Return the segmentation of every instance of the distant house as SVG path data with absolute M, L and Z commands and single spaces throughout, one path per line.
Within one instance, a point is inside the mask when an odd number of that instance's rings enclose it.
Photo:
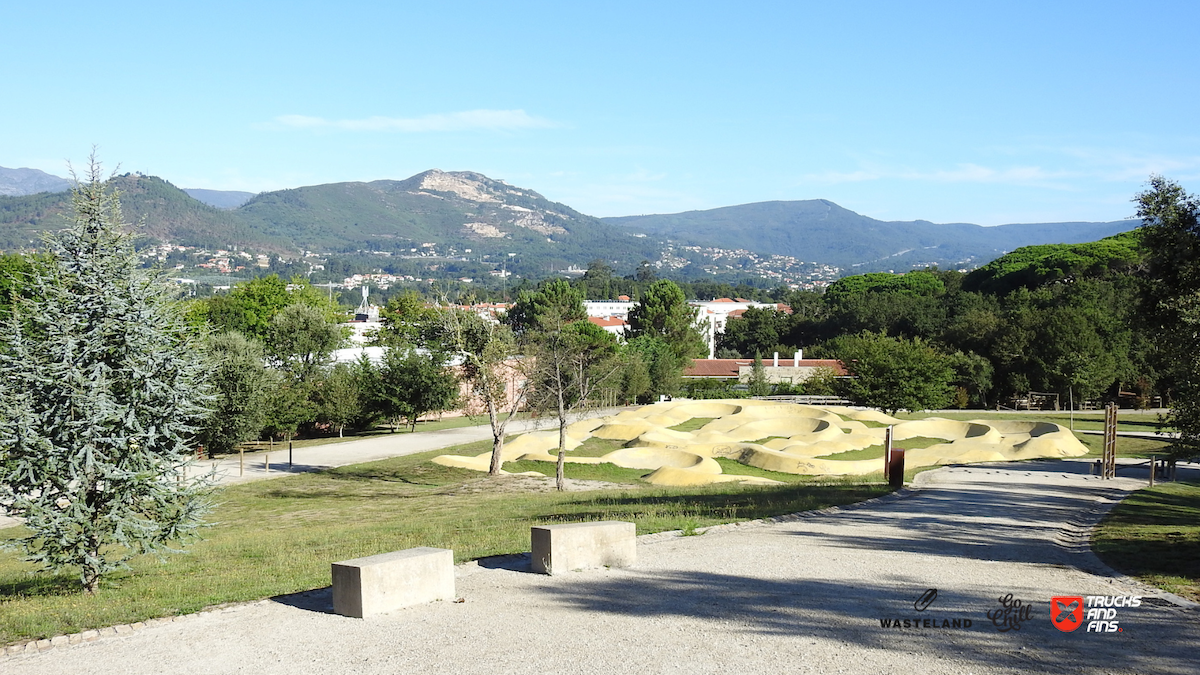
M 800 358 L 780 359 L 777 355 L 773 358 L 763 360 L 764 372 L 769 383 L 797 383 L 802 382 L 814 376 L 824 369 L 833 371 L 834 376 L 843 377 L 848 374 L 841 361 L 834 359 L 806 359 Z M 748 382 L 753 366 L 753 359 L 693 359 L 691 365 L 683 374 L 684 379 L 736 379 L 740 382 Z
M 624 337 L 629 329 L 629 324 L 622 317 L 589 317 L 588 321 L 619 337 Z

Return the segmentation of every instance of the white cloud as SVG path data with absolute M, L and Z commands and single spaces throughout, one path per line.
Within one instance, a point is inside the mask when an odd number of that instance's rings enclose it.
M 328 129 L 352 131 L 417 133 L 474 130 L 507 131 L 536 128 L 548 128 L 559 126 L 550 120 L 529 115 L 523 109 L 511 110 L 477 110 L 427 115 L 414 118 L 401 118 L 376 116 L 363 119 L 329 120 L 324 118 L 299 115 L 285 115 L 275 118 L 276 122 L 290 128 L 303 129 Z

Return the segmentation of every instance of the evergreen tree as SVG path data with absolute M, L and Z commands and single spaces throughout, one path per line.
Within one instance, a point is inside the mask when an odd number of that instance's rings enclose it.
M 661 337 L 669 344 L 673 352 L 679 357 L 682 369 L 690 358 L 703 358 L 707 353 L 707 346 L 697 326 L 697 309 L 688 305 L 685 297 L 678 285 L 668 280 L 661 280 L 653 283 L 645 290 L 639 303 L 629 311 L 630 339 L 646 335 Z
M 457 378 L 446 366 L 446 359 L 438 353 L 422 353 L 410 347 L 386 348 L 383 362 L 375 373 L 372 395 L 374 409 L 381 415 L 388 419 L 394 432 L 402 419 L 406 419 L 410 427 L 414 432 L 417 420 L 428 413 L 437 412 L 453 407 L 458 398 L 459 390 Z
M 1187 193 L 1179 184 L 1159 176 L 1153 176 L 1148 189 L 1137 195 L 1138 215 L 1143 221 L 1143 240 L 1149 252 L 1150 269 L 1153 279 L 1142 305 L 1147 322 L 1159 329 L 1157 337 L 1164 355 L 1164 368 L 1174 381 L 1176 393 L 1165 422 L 1179 431 L 1179 438 L 1172 444 L 1169 460 L 1172 464 L 1180 459 L 1195 456 L 1200 449 L 1200 196 Z
M 950 359 L 919 339 L 909 340 L 865 332 L 855 336 L 844 336 L 833 341 L 831 348 L 843 362 L 852 376 L 844 385 L 846 396 L 857 404 L 878 408 L 890 414 L 902 409 L 910 411 L 943 408 L 950 402 L 952 394 L 950 384 L 954 377 Z
M 209 377 L 215 396 L 211 404 L 213 413 L 200 428 L 199 440 L 211 454 L 235 452 L 240 444 L 257 436 L 264 426 L 269 389 L 277 383 L 265 369 L 262 348 L 258 343 L 234 332 L 209 337 L 207 348 L 211 362 Z
M 206 506 L 204 484 L 184 478 L 192 439 L 207 403 L 198 350 L 173 298 L 171 285 L 141 269 L 129 235 L 123 233 L 119 200 L 104 183 L 99 164 L 92 158 L 86 178 L 73 192 L 74 220 L 65 231 L 45 238 L 50 260 L 30 274 L 31 297 L 17 304 L 5 325 L 0 352 L 0 497 L 10 513 L 24 519 L 29 534 L 20 541 L 28 559 L 49 570 L 78 569 L 84 589 L 94 594 L 102 578 L 136 554 L 165 551 L 170 543 L 194 536 Z
M 317 407 L 316 420 L 337 430 L 339 438 L 344 436 L 344 427 L 365 421 L 369 396 L 362 379 L 356 369 L 345 363 L 338 363 L 320 373 L 314 385 L 312 395 Z
M 549 317 L 553 317 L 554 322 L 568 323 L 587 319 L 587 314 L 584 304 L 583 292 L 562 279 L 545 282 L 540 289 L 533 292 L 521 291 L 516 301 L 503 320 L 519 336 L 523 336 L 526 332 L 540 328 L 540 324 Z
M 753 363 L 751 372 L 748 382 L 748 391 L 751 396 L 765 396 L 769 394 L 771 389 L 765 370 L 765 368 L 760 354 L 756 353 Z

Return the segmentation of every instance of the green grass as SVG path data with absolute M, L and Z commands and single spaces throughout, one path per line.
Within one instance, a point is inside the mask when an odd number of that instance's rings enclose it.
M 761 477 L 786 483 L 808 483 L 820 479 L 828 481 L 828 477 L 819 477 L 778 472 L 767 470 L 741 463 L 732 459 L 721 457 L 714 457 L 715 461 L 720 464 L 723 474 Z
M 1116 440 L 1116 449 L 1118 457 L 1147 459 L 1153 455 L 1162 456 L 1167 453 L 1168 441 L 1149 438 L 1118 436 Z M 1088 457 L 1100 458 L 1103 453 L 1103 436 L 1091 434 L 1081 434 L 1077 433 L 1076 437 L 1089 449 Z
M 490 422 L 486 415 L 447 417 L 436 420 L 418 422 L 414 431 L 410 431 L 408 426 L 403 425 L 395 431 L 395 435 L 426 432 L 474 426 L 486 425 Z M 392 428 L 386 426 L 378 426 L 353 433 L 348 432 L 344 437 L 320 435 L 293 439 L 293 448 L 301 448 L 334 444 L 393 434 Z M 261 440 L 244 444 L 246 452 L 280 451 L 287 449 L 287 441 L 273 441 Z M 528 413 L 518 413 L 513 419 L 526 419 L 530 417 Z
M 1142 581 L 1196 601 L 1200 601 L 1200 483 L 1167 483 L 1133 493 L 1112 510 L 1093 534 L 1092 548 L 1107 564 Z
M 1048 411 L 1020 413 L 985 410 L 966 410 L 961 412 L 915 413 L 900 412 L 894 417 L 904 420 L 924 419 L 934 417 L 966 421 L 979 419 L 984 420 L 1002 420 L 1045 421 L 1059 424 L 1068 429 L 1072 428 L 1071 413 L 1064 411 Z M 1157 413 L 1140 411 L 1122 410 L 1118 412 L 1118 431 L 1133 431 L 1154 432 L 1159 430 Z M 1074 416 L 1074 430 L 1085 430 L 1102 431 L 1104 426 L 1104 413 L 1100 411 L 1091 411 L 1083 412 L 1075 411 Z
M 698 430 L 712 421 L 718 418 L 712 418 L 694 417 L 680 424 L 668 428 L 676 431 L 689 432 Z
M 601 457 L 615 451 L 625 447 L 625 443 L 621 441 L 612 440 L 590 437 L 573 450 L 569 450 L 567 454 L 571 456 L 586 457 Z M 550 449 L 549 453 L 553 455 L 557 453 L 556 449 Z
M 622 484 L 642 484 L 641 479 L 650 472 L 643 469 L 631 469 L 619 467 L 614 464 L 606 462 L 599 464 L 586 464 L 564 463 L 564 477 L 572 479 L 603 481 Z M 504 470 L 512 473 L 535 472 L 552 477 L 556 475 L 556 463 L 541 461 L 511 461 L 503 463 Z
M 12 551 L 0 552 L 0 644 L 197 611 L 209 606 L 253 600 L 328 586 L 330 562 L 419 546 L 450 548 L 458 561 L 528 550 L 530 525 L 601 520 L 633 520 L 640 533 L 700 527 L 861 501 L 889 491 L 877 478 L 820 482 L 794 481 L 783 486 L 755 487 L 732 484 L 685 488 L 659 488 L 639 483 L 612 490 L 559 493 L 513 492 L 509 477 L 489 478 L 475 472 L 435 465 L 427 460 L 439 454 L 479 454 L 490 445 L 486 441 L 446 450 L 223 488 L 216 493 L 218 504 L 210 519 L 213 524 L 186 554 L 171 555 L 163 562 L 149 556 L 133 560 L 131 571 L 108 577 L 95 597 L 80 594 L 75 576 L 37 574 Z M 568 476 L 626 483 L 647 472 L 601 466 L 568 465 Z M 0 529 L 0 538 L 19 537 L 22 528 Z M 524 469 L 524 463 L 509 462 L 508 470 Z M 532 462 L 538 471 L 554 465 Z
M 862 449 L 822 456 L 817 459 L 842 460 L 847 461 L 869 459 L 883 459 L 884 445 L 873 445 Z M 949 442 L 943 439 L 926 437 L 915 437 L 901 441 L 894 441 L 893 448 L 913 449 L 924 448 L 934 445 Z

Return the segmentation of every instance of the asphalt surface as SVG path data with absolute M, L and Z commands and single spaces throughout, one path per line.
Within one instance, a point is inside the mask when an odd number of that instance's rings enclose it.
M 778 522 L 723 526 L 694 537 L 651 535 L 640 539 L 636 567 L 592 570 L 551 577 L 529 573 L 527 556 L 492 559 L 457 567 L 458 603 L 436 602 L 361 621 L 332 614 L 328 589 L 229 608 L 86 643 L 0 659 L 5 674 L 114 673 L 488 673 L 1118 673 L 1193 674 L 1199 671 L 1195 648 L 1200 642 L 1197 608 L 1113 573 L 1089 552 L 1087 534 L 1108 507 L 1146 482 L 1141 476 L 1105 481 L 1088 474 L 1088 462 L 1047 461 L 946 468 L 922 474 L 917 488 L 865 504 Z M 1139 607 L 1115 610 L 1120 632 L 1059 631 L 1050 620 L 1052 596 L 1145 595 Z M 901 622 L 900 628 L 882 626 L 888 620 Z

